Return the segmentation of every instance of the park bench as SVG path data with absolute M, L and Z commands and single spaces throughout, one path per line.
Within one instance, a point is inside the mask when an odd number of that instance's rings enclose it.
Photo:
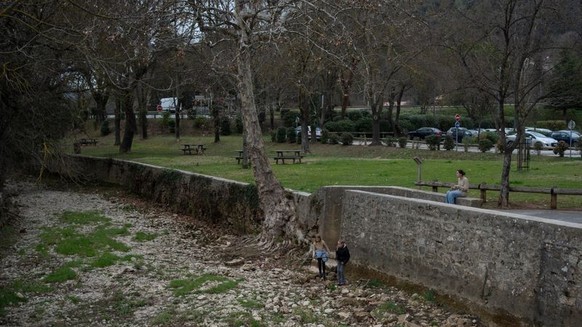
M 298 162 L 300 164 L 303 157 L 301 150 L 278 150 L 276 151 L 277 155 L 274 158 L 274 159 L 278 165 L 280 160 L 282 164 L 285 164 L 285 160 L 290 160 L 294 163 Z
M 181 145 L 183 146 L 181 150 L 185 156 L 186 154 L 190 155 L 194 154 L 199 155 L 203 155 L 205 151 L 207 148 L 202 144 L 185 144 Z

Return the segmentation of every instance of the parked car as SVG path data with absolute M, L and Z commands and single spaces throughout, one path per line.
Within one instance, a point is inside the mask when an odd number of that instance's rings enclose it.
M 537 132 L 544 135 L 548 137 L 551 137 L 552 130 L 547 129 L 543 128 L 527 127 L 525 129 L 526 132 Z
M 465 132 L 465 136 L 476 137 L 479 135 L 479 131 L 478 130 L 470 129 Z M 481 131 L 484 132 L 484 131 L 485 130 Z
M 432 135 L 436 135 L 437 137 L 441 137 L 443 133 L 440 129 L 431 127 L 422 127 L 414 131 L 408 132 L 408 135 L 410 139 L 418 138 L 420 139 L 424 139 L 428 136 Z
M 553 149 L 558 143 L 557 139 L 550 138 L 540 133 L 534 132 L 524 132 L 524 136 L 526 140 L 526 144 L 533 147 L 535 144 L 540 143 L 542 146 L 542 148 L 549 149 Z M 506 136 L 506 144 L 511 147 L 516 140 L 517 134 L 514 134 Z
M 316 138 L 318 141 L 321 137 L 322 132 L 321 128 L 317 127 L 316 128 Z M 301 126 L 299 126 L 295 128 L 296 134 L 299 138 L 300 137 L 301 131 Z M 311 126 L 307 126 L 308 128 L 308 139 L 312 138 L 311 137 Z
M 576 131 L 564 130 L 558 130 L 560 131 L 555 131 L 550 134 L 550 136 L 558 141 L 563 141 L 567 144 L 570 145 L 570 144 L 574 147 L 576 147 L 580 141 L 581 135 L 580 133 Z
M 455 128 L 457 127 L 451 127 L 446 133 L 447 136 L 451 136 L 455 141 L 462 142 L 462 140 L 465 136 L 469 136 L 467 128 L 461 127 Z

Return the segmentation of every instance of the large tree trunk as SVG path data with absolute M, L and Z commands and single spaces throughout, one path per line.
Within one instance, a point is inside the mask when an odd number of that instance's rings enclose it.
M 119 149 L 120 153 L 127 153 L 131 152 L 132 144 L 135 133 L 137 129 L 137 126 L 134 109 L 133 108 L 133 97 L 130 92 L 126 92 L 124 99 L 125 124 L 124 136 Z
M 99 126 L 100 126 L 102 122 L 106 120 L 107 116 L 106 109 L 106 105 L 108 101 L 109 97 L 109 93 L 108 92 L 105 92 L 101 93 L 95 93 L 93 94 L 93 98 L 96 104 L 96 121 L 98 125 Z
M 501 189 L 499 195 L 498 203 L 498 207 L 502 207 L 505 208 L 509 206 L 509 179 L 511 164 L 512 151 L 505 151 L 503 158 L 503 164 L 501 178 Z
M 121 115 L 123 104 L 122 105 L 122 100 L 117 96 L 115 101 L 116 105 L 115 104 L 114 121 L 114 126 L 115 130 L 114 132 L 115 138 L 114 145 L 117 145 L 116 146 L 121 144 Z
M 294 201 L 285 196 L 285 190 L 276 178 L 274 174 L 266 153 L 257 113 L 254 95 L 254 90 L 249 49 L 248 37 L 241 31 L 241 36 L 238 60 L 238 87 L 241 98 L 241 109 L 244 128 L 246 132 L 247 146 L 258 191 L 259 199 L 264 215 L 263 231 L 262 236 L 263 240 L 271 242 L 280 239 L 289 239 L 300 235 L 292 235 L 296 230 Z

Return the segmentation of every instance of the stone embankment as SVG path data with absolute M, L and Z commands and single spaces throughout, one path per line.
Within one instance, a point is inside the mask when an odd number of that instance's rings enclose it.
M 9 326 L 305 326 L 483 326 L 478 318 L 450 311 L 437 304 L 439 295 L 431 294 L 412 294 L 371 280 L 350 278 L 349 265 L 347 274 L 349 285 L 342 287 L 335 286 L 332 273 L 327 281 L 316 279 L 314 273 L 301 264 L 301 251 L 286 253 L 262 253 L 250 239 L 225 234 L 211 225 L 196 221 L 191 218 L 170 213 L 143 201 L 114 190 L 103 192 L 46 189 L 28 182 L 11 186 L 11 191 L 20 193 L 15 199 L 19 207 L 20 219 L 11 222 L 18 230 L 16 242 L 1 253 L 0 270 L 0 291 L 14 296 L 10 305 L 0 309 L 0 325 Z M 63 231 L 73 228 L 86 233 L 91 229 L 126 228 L 115 240 L 126 245 L 126 252 L 112 251 L 118 258 L 129 258 L 104 267 L 92 265 L 93 256 L 62 255 L 46 239 L 47 231 Z M 111 220 L 99 226 L 70 226 L 59 219 L 63 212 L 83 212 L 98 212 Z M 66 281 L 49 283 L 46 278 L 65 266 L 71 268 L 75 275 Z M 153 235 L 150 239 L 140 240 L 137 235 Z

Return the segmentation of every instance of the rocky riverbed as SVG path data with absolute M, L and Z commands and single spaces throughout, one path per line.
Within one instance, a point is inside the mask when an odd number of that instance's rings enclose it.
M 117 190 L 94 190 L 47 187 L 29 182 L 12 183 L 6 189 L 14 196 L 19 214 L 0 235 L 6 240 L 11 229 L 13 241 L 2 249 L 0 268 L 0 326 L 11 326 L 410 326 L 485 326 L 478 317 L 449 310 L 438 304 L 433 293 L 412 294 L 383 284 L 376 280 L 350 278 L 349 264 L 347 268 L 348 286 L 335 286 L 332 273 L 326 281 L 318 279 L 302 257 L 303 251 L 261 251 L 251 237 L 237 237 L 203 223 L 174 214 Z

